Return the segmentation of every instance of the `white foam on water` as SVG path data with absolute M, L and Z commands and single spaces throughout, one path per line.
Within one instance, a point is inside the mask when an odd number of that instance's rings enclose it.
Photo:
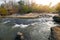
M 8 21 L 10 20 L 3 22 L 3 24 L 5 24 L 11 21 Z
M 21 26 L 20 24 L 21 28 L 25 28 L 29 26 L 30 25 L 25 25 L 21 24 Z
M 33 25 L 32 26 L 37 24 L 38 23 L 33 23 L 29 25 Z
M 12 28 L 20 27 L 21 28 L 25 28 L 29 26 L 30 25 L 24 25 L 22 24 L 18 25 L 20 24 L 15 24 Z
M 43 28 L 46 30 L 44 31 L 49 30 L 50 30 L 50 28 L 55 26 L 58 25 L 53 23 L 55 22 L 49 21 L 42 24 L 47 26 Z
M 55 22 L 48 21 L 50 22 L 46 22 L 47 26 L 48 24 L 47 28 L 49 31 L 51 27 L 54 27 L 58 25 L 53 23 Z

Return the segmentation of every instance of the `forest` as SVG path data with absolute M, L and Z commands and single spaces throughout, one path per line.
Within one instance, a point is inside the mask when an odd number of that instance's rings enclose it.
M 2 0 L 5 2 L 1 4 L 0 7 L 0 15 L 5 16 L 6 15 L 19 14 L 34 13 L 60 13 L 60 3 L 55 4 L 57 5 L 51 6 L 51 2 L 49 5 L 43 5 L 41 4 L 39 5 L 33 2 L 29 3 L 25 3 L 27 2 L 21 0 L 18 2 L 14 2 L 12 1 L 6 2 L 6 0 Z

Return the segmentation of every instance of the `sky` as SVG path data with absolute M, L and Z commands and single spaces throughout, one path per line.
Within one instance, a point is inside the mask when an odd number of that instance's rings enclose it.
M 60 0 L 36 0 L 34 1 L 38 4 L 49 5 L 51 3 L 52 6 L 56 5 L 59 1 L 60 3 Z
M 60 3 L 60 0 L 33 0 L 34 2 L 38 4 L 49 5 L 51 3 L 52 6 L 56 5 L 59 1 Z M 0 0 L 0 4 L 3 3 L 3 2 L 4 1 Z M 20 0 L 15 0 L 18 2 Z

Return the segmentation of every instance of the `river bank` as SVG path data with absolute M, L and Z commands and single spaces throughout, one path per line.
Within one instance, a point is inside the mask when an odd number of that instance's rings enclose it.
M 34 18 L 38 18 L 40 14 L 36 13 L 31 13 L 27 14 L 22 14 L 24 15 L 16 14 L 4 16 L 0 16 L 0 18 L 23 18 L 27 19 L 32 18 L 30 19 Z
M 28 13 L 29 14 L 25 14 L 19 15 L 21 14 L 16 14 L 4 16 L 0 16 L 0 18 L 17 18 L 26 19 L 30 19 L 39 18 L 41 16 L 45 15 L 46 17 L 46 14 L 48 15 L 48 16 L 52 14 L 52 13 Z M 59 14 L 54 14 L 54 16 L 57 15 Z

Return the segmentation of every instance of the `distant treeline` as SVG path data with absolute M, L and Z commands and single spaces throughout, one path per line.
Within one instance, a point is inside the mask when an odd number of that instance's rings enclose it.
M 48 5 L 39 5 L 35 3 L 27 4 L 24 3 L 24 1 L 19 1 L 18 4 L 11 4 L 7 3 L 1 4 L 0 9 L 0 15 L 8 15 L 16 13 L 22 14 L 34 12 L 37 13 L 48 13 L 53 12 L 56 13 L 54 12 L 60 13 L 60 3 L 58 3 L 54 6 L 52 7 Z

